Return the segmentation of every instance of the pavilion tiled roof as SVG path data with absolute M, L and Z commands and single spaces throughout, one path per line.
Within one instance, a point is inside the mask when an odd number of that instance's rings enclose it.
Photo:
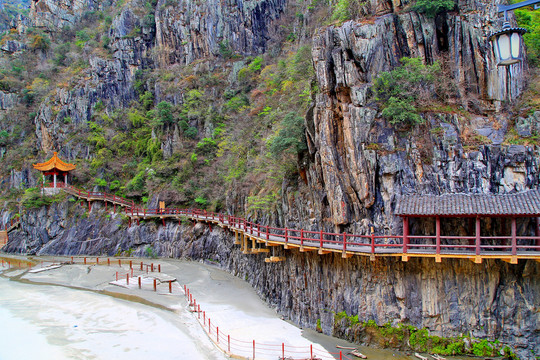
M 70 171 L 75 169 L 76 165 L 69 163 L 67 163 L 63 161 L 58 158 L 57 152 L 54 152 L 53 156 L 47 161 L 43 163 L 32 164 L 34 168 L 40 171 L 49 171 L 56 168 L 57 169 L 61 171 Z
M 403 195 L 398 198 L 395 214 L 402 216 L 474 216 L 478 215 L 483 216 L 540 216 L 540 190 L 529 190 L 524 192 L 513 194 L 458 194 L 434 195 Z

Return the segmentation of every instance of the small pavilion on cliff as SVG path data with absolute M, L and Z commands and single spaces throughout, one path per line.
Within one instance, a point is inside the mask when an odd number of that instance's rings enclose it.
M 44 176 L 44 188 L 45 186 L 45 176 L 53 175 L 53 188 L 57 188 L 57 176 L 63 176 L 64 180 L 64 184 L 67 184 L 69 172 L 75 169 L 76 165 L 64 162 L 58 156 L 57 152 L 54 152 L 52 157 L 48 161 L 41 163 L 33 164 L 33 167 L 41 172 Z
M 403 218 L 403 234 L 404 254 L 409 249 L 414 249 L 433 240 L 437 255 L 444 253 L 445 249 L 456 247 L 456 242 L 464 241 L 468 242 L 460 247 L 471 249 L 478 255 L 485 251 L 509 251 L 515 256 L 519 250 L 534 248 L 540 249 L 540 190 L 530 190 L 519 193 L 511 194 L 449 194 L 437 196 L 431 195 L 415 195 L 401 196 L 397 204 L 395 214 Z M 411 223 L 412 219 L 417 219 L 415 226 L 416 231 L 412 231 Z M 416 244 L 410 241 L 414 239 L 420 240 Z M 414 232 L 423 234 L 414 236 Z

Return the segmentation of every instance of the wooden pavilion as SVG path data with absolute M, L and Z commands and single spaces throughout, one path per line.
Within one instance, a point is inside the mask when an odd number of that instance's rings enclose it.
M 421 248 L 420 244 L 432 241 L 437 255 L 444 254 L 445 250 L 460 248 L 467 250 L 473 250 L 475 255 L 480 259 L 480 255 L 495 251 L 510 251 L 514 257 L 519 251 L 531 248 L 540 249 L 540 232 L 539 228 L 540 206 L 540 190 L 530 190 L 519 193 L 511 194 L 449 194 L 437 196 L 433 195 L 403 195 L 398 199 L 395 214 L 403 218 L 403 254 Z M 419 231 L 422 235 L 413 235 Z M 413 230 L 412 221 L 415 225 Z
M 52 157 L 48 161 L 41 163 L 33 164 L 33 167 L 41 172 L 44 176 L 44 182 L 43 186 L 45 187 L 45 176 L 53 175 L 53 188 L 57 188 L 57 177 L 60 176 L 64 178 L 64 184 L 68 184 L 68 176 L 69 172 L 75 169 L 76 165 L 62 161 L 58 156 L 57 152 L 54 152 Z

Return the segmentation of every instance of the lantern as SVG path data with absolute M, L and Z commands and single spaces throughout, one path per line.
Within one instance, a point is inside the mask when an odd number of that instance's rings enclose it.
M 522 61 L 523 56 L 522 51 L 522 36 L 527 30 L 523 28 L 511 28 L 509 22 L 505 21 L 503 25 L 503 29 L 501 31 L 491 34 L 489 38 L 493 43 L 494 51 L 497 61 L 497 66 L 508 66 Z

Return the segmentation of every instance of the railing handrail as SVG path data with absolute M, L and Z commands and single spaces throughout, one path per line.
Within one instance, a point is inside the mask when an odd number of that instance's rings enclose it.
M 302 246 L 316 247 L 349 252 L 367 252 L 360 248 L 371 247 L 370 253 L 375 253 L 376 249 L 393 248 L 399 249 L 398 253 L 403 253 L 404 241 L 403 235 L 365 234 L 355 234 L 328 232 L 320 230 L 312 230 L 284 228 L 258 224 L 241 217 L 206 210 L 191 208 L 182 209 L 178 208 L 146 208 L 120 196 L 98 191 L 90 192 L 57 181 L 57 187 L 62 189 L 71 194 L 84 198 L 101 199 L 125 206 L 124 213 L 129 216 L 146 217 L 169 215 L 175 215 L 207 220 L 217 220 L 223 225 L 229 226 L 250 234 L 255 234 L 263 240 L 287 244 L 294 244 Z M 476 240 L 477 236 L 433 235 L 409 235 L 407 245 L 410 249 L 435 249 L 439 255 L 441 249 L 446 250 L 453 248 L 463 249 L 468 253 L 474 253 L 475 249 L 480 249 L 487 251 L 494 249 L 511 250 L 514 256 L 515 249 L 540 251 L 540 245 L 486 244 L 487 243 L 473 244 L 451 243 L 441 244 L 440 239 L 449 242 L 468 240 L 469 241 Z M 487 240 L 498 241 L 506 241 L 514 239 L 510 236 L 480 236 L 480 242 Z M 538 236 L 519 236 L 515 235 L 514 240 L 540 240 Z M 397 240 L 397 243 L 377 243 L 376 240 Z M 416 244 L 414 241 L 433 240 L 433 243 L 426 243 Z

